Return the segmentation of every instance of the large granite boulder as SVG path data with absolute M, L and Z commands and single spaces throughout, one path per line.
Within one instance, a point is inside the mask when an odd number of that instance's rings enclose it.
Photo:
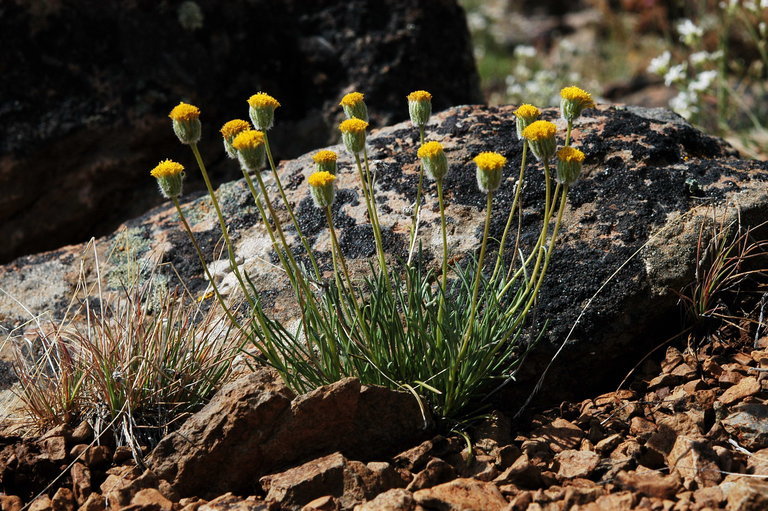
M 0 262 L 112 232 L 120 222 L 143 213 L 160 201 L 143 175 L 162 158 L 186 155 L 169 130 L 168 111 L 181 100 L 199 104 L 206 126 L 201 143 L 220 182 L 236 176 L 236 169 L 222 164 L 223 152 L 217 129 L 235 115 L 244 116 L 245 99 L 259 90 L 268 91 L 283 103 L 273 136 L 279 157 L 292 157 L 335 141 L 338 103 L 343 94 L 357 88 L 366 93 L 376 126 L 406 119 L 405 95 L 418 88 L 435 92 L 435 108 L 480 101 L 479 86 L 463 11 L 454 0 L 283 0 L 207 0 L 158 2 L 107 0 L 98 2 L 21 0 L 0 3 L 0 72 L 0 216 Z M 201 188 L 201 179 L 192 179 L 189 187 Z
M 737 154 L 722 141 L 705 135 L 669 111 L 602 105 L 586 112 L 573 129 L 574 144 L 587 153 L 583 176 L 571 189 L 561 237 L 539 300 L 533 333 L 546 322 L 543 338 L 525 364 L 508 399 L 509 407 L 519 403 L 572 329 L 571 339 L 554 365 L 542 399 L 552 401 L 616 385 L 629 369 L 664 337 L 680 331 L 677 290 L 692 280 L 700 225 L 710 221 L 715 213 L 725 219 L 739 217 L 743 226 L 759 225 L 768 218 L 768 163 L 738 159 Z M 522 146 L 515 136 L 513 107 L 463 106 L 436 114 L 428 128 L 428 136 L 444 143 L 451 168 L 445 182 L 451 251 L 457 258 L 477 250 L 482 229 L 484 197 L 476 188 L 472 157 L 485 149 L 500 152 L 508 157 L 507 179 L 496 196 L 491 236 L 500 237 L 511 201 Z M 404 254 L 410 217 L 403 211 L 414 200 L 418 173 L 416 150 L 419 135 L 408 122 L 374 131 L 369 138 L 369 154 L 375 172 L 386 245 L 395 257 Z M 113 252 L 113 262 L 101 271 L 109 280 L 130 268 L 128 253 L 143 261 L 162 260 L 172 263 L 194 292 L 202 294 L 207 283 L 173 208 L 166 205 L 124 225 L 119 231 L 96 242 L 101 253 Z M 283 274 L 273 265 L 274 255 L 249 193 L 241 180 L 224 184 L 218 191 L 244 267 L 254 277 L 273 316 L 290 322 L 299 314 Z M 0 269 L 0 286 L 36 312 L 65 304 L 79 266 L 82 245 L 40 255 L 24 257 Z M 334 208 L 335 223 L 353 272 L 366 273 L 374 245 L 351 158 L 337 145 L 340 156 L 339 190 Z M 281 164 L 280 173 L 300 222 L 326 268 L 330 268 L 328 231 L 308 195 L 306 177 L 314 168 L 309 154 Z M 538 163 L 533 163 L 523 193 L 524 208 L 521 239 L 524 249 L 538 232 L 544 180 Z M 208 255 L 221 237 L 208 197 L 188 199 L 183 207 Z M 441 253 L 435 187 L 428 185 L 420 239 L 428 256 Z M 7 321 L 21 320 L 26 314 L 16 302 L 0 295 L 0 314 Z M 223 260 L 211 263 L 224 292 L 232 289 L 234 280 Z M 542 115 L 559 124 L 561 136 L 565 127 L 552 108 Z M 280 218 L 291 233 L 284 208 Z M 177 277 L 166 267 L 169 283 Z

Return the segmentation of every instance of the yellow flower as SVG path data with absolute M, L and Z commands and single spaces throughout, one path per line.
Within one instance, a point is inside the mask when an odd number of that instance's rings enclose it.
M 242 132 L 250 129 L 251 125 L 247 121 L 240 119 L 236 119 L 228 122 L 223 125 L 220 131 L 224 138 L 231 140 L 237 135 Z
M 424 101 L 431 101 L 432 96 L 429 92 L 422 90 L 418 90 L 410 93 L 407 97 L 408 101 L 415 101 L 419 102 Z
M 429 141 L 424 144 L 418 149 L 417 156 L 420 158 L 433 158 L 444 151 L 443 146 L 439 142 L 433 141 Z
M 482 152 L 476 156 L 473 160 L 479 169 L 485 172 L 497 171 L 503 168 L 507 161 L 505 157 L 498 153 L 494 152 Z
M 596 107 L 594 101 L 589 93 L 575 86 L 566 87 L 561 90 L 561 117 L 570 123 L 580 115 L 583 109 Z
M 167 159 L 168 160 L 161 161 L 155 168 L 151 170 L 150 174 L 156 178 L 163 178 L 172 177 L 176 176 L 180 174 L 184 171 L 184 167 L 180 164 L 171 160 Z
M 249 97 L 248 102 L 249 106 L 253 108 L 270 108 L 273 110 L 281 106 L 281 104 L 273 97 L 263 92 L 259 92 Z
M 519 139 L 524 139 L 523 132 L 530 124 L 538 119 L 541 112 L 537 107 L 529 104 L 523 104 L 513 112 L 516 117 L 516 132 Z
M 326 150 L 322 150 L 314 154 L 312 158 L 315 163 L 321 164 L 325 164 L 331 162 L 337 162 L 337 155 L 334 151 Z
M 263 132 L 252 130 L 247 130 L 240 133 L 234 138 L 232 143 L 233 147 L 239 151 L 245 149 L 253 149 L 264 144 L 264 136 Z
M 557 156 L 559 160 L 569 163 L 574 162 L 582 163 L 585 158 L 585 154 L 581 151 L 575 148 L 571 147 L 564 147 L 557 151 Z
M 444 152 L 443 146 L 438 142 L 434 141 L 430 141 L 422 144 L 417 153 L 418 157 L 420 158 L 425 172 L 430 179 L 437 180 L 442 180 L 448 170 L 448 165 L 447 158 Z
M 199 118 L 200 114 L 200 110 L 196 106 L 182 102 L 180 102 L 177 106 L 173 108 L 169 115 L 170 118 L 175 121 L 189 121 L 194 120 Z
M 364 94 L 357 92 L 352 92 L 345 95 L 342 99 L 339 105 L 343 107 L 347 106 L 348 107 L 352 107 L 356 106 L 364 101 Z
M 477 155 L 473 160 L 477 166 L 476 175 L 477 183 L 480 191 L 487 194 L 497 190 L 501 184 L 502 167 L 506 164 L 507 159 L 499 153 L 491 152 L 484 152 Z
M 554 137 L 557 129 L 555 124 L 548 121 L 540 120 L 532 123 L 524 129 L 523 136 L 530 141 L 540 141 Z
M 309 176 L 308 181 L 309 185 L 315 187 L 323 187 L 333 182 L 337 178 L 333 174 L 324 171 L 320 171 L 314 173 Z
M 354 118 L 343 121 L 339 126 L 339 130 L 343 133 L 353 133 L 355 134 L 364 133 L 368 127 L 368 123 L 360 119 Z

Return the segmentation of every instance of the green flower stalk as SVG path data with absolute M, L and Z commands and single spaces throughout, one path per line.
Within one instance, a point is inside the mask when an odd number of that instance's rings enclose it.
M 557 164 L 556 179 L 558 183 L 569 186 L 578 179 L 581 173 L 583 162 L 585 158 L 585 154 L 581 151 L 572 147 L 564 147 L 557 152 Z
M 274 122 L 274 113 L 275 109 L 281 106 L 279 102 L 271 96 L 263 92 L 259 92 L 248 98 L 249 110 L 249 115 L 254 126 L 257 130 L 265 132 L 273 126 Z
M 367 107 L 364 101 L 364 94 L 357 92 L 353 92 L 345 95 L 339 104 L 343 109 L 344 112 L 348 119 L 359 119 L 368 123 L 369 119 Z
M 522 135 L 528 142 L 532 152 L 540 161 L 548 161 L 554 155 L 556 148 L 556 142 L 555 135 L 557 130 L 556 125 L 548 121 L 539 120 L 532 123 L 523 130 Z
M 578 87 L 572 86 L 561 89 L 561 102 L 560 106 L 562 118 L 567 122 L 566 146 L 570 145 L 573 121 L 580 116 L 583 110 L 587 108 L 594 108 L 595 104 L 592 98 L 591 94 Z
M 232 159 L 237 159 L 237 150 L 232 145 L 234 138 L 240 133 L 251 129 L 251 125 L 246 120 L 236 119 L 228 122 L 223 125 L 220 132 L 222 134 L 224 146 L 227 156 Z
M 326 150 L 321 150 L 313 155 L 312 158 L 316 165 L 316 172 L 327 172 L 333 175 L 337 175 L 337 160 L 338 156 L 334 151 Z
M 182 102 L 173 108 L 169 115 L 172 120 L 173 130 L 182 144 L 189 145 L 195 144 L 200 140 L 201 134 L 200 110 L 195 106 Z

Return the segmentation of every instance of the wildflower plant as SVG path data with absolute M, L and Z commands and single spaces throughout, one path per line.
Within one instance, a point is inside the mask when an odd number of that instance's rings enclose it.
M 517 180 L 514 199 L 492 271 L 486 271 L 486 253 L 494 242 L 489 235 L 495 192 L 505 185 L 506 155 L 488 150 L 473 157 L 478 189 L 486 197 L 484 230 L 478 257 L 470 257 L 467 264 L 451 264 L 446 224 L 445 179 L 452 167 L 443 143 L 426 139 L 432 97 L 427 91 L 415 91 L 408 96 L 409 113 L 421 140 L 415 156 L 421 165 L 407 262 L 391 262 L 385 253 L 376 197 L 376 180 L 366 147 L 368 111 L 362 93 L 348 93 L 340 102 L 348 118 L 339 125 L 342 142 L 354 160 L 355 172 L 374 238 L 376 255 L 368 276 L 355 278 L 349 268 L 337 234 L 332 211 L 338 180 L 337 154 L 326 150 L 313 154 L 314 169 L 307 179 L 307 190 L 318 212 L 324 214 L 330 239 L 333 268 L 331 276 L 321 272 L 295 220 L 270 153 L 267 132 L 243 128 L 236 134 L 222 128 L 224 140 L 235 152 L 278 258 L 286 273 L 300 312 L 298 326 L 292 330 L 267 315 L 249 274 L 240 282 L 250 305 L 248 317 L 237 319 L 221 298 L 220 302 L 236 327 L 247 333 L 261 360 L 276 368 L 288 385 L 298 393 L 354 375 L 364 383 L 409 390 L 427 407 L 454 426 L 470 413 L 473 404 L 495 380 L 511 378 L 528 346 L 522 340 L 523 326 L 541 287 L 556 244 L 570 185 L 579 177 L 585 154 L 570 146 L 570 128 L 566 137 L 566 147 L 557 152 L 555 123 L 539 120 L 540 111 L 532 105 L 523 105 L 515 112 L 518 136 L 523 140 L 523 159 Z M 528 166 L 526 157 L 529 147 L 540 162 L 545 179 L 542 228 L 528 256 L 516 264 L 508 264 L 504 256 L 512 219 L 516 216 Z M 442 251 L 439 274 L 427 267 L 420 250 L 413 258 L 418 231 L 418 206 L 422 199 L 423 176 L 435 184 L 440 215 Z M 264 153 L 269 161 L 279 198 L 288 211 L 313 266 L 312 270 L 300 265 L 276 215 L 270 191 L 261 175 Z M 571 124 L 584 109 L 593 105 L 590 95 L 580 89 L 576 96 L 564 89 L 563 117 Z M 249 99 L 253 126 L 267 130 L 275 122 L 263 112 L 254 114 L 253 108 L 267 108 L 271 116 L 278 105 L 261 92 L 257 106 Z M 554 193 L 550 164 L 557 153 Z M 185 225 L 182 208 L 176 208 Z

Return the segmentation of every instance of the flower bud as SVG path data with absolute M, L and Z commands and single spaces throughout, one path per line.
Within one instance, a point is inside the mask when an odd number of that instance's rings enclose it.
M 337 171 L 337 155 L 334 151 L 326 150 L 322 150 L 313 155 L 312 159 L 316 163 L 317 171 L 321 172 L 324 171 L 336 175 Z
M 533 122 L 523 130 L 522 134 L 524 138 L 528 140 L 529 144 L 534 155 L 541 161 L 549 160 L 553 156 L 556 149 L 556 145 L 555 134 L 557 129 L 555 125 L 548 121 L 539 120 Z
M 581 112 L 586 108 L 594 108 L 595 104 L 590 94 L 578 87 L 572 86 L 561 89 L 561 115 L 564 120 L 571 122 L 580 116 Z
M 357 118 L 352 118 L 342 122 L 339 126 L 339 128 L 342 134 L 342 139 L 348 151 L 353 154 L 357 154 L 361 152 L 365 149 L 367 122 Z
M 259 171 L 263 167 L 265 159 L 265 141 L 263 132 L 254 130 L 246 130 L 237 135 L 233 140 L 232 145 L 237 151 L 238 159 L 242 167 L 246 170 L 252 172 Z
M 367 107 L 364 101 L 364 94 L 357 92 L 353 92 L 345 95 L 342 99 L 340 103 L 348 119 L 360 119 L 366 122 L 369 120 Z
M 500 187 L 503 167 L 506 163 L 507 159 L 499 153 L 491 152 L 484 152 L 477 155 L 473 160 L 477 166 L 476 174 L 478 187 L 480 191 L 486 194 L 495 191 Z
M 258 130 L 265 131 L 269 129 L 273 126 L 274 118 L 274 112 L 276 108 L 281 106 L 277 100 L 271 96 L 263 92 L 259 92 L 248 98 L 249 110 L 249 114 L 254 127 Z
M 199 119 L 200 111 L 196 106 L 181 102 L 180 104 L 173 108 L 169 115 L 172 120 L 173 129 L 182 144 L 195 144 L 200 140 L 201 134 L 201 124 Z
M 432 96 L 429 92 L 422 90 L 418 90 L 411 93 L 407 97 L 408 101 L 409 113 L 411 121 L 416 127 L 423 128 L 428 122 L 432 112 L 432 107 L 431 102 Z
M 556 178 L 559 183 L 569 185 L 577 180 L 581 173 L 583 162 L 585 158 L 585 154 L 581 151 L 572 147 L 565 147 L 556 152 L 558 157 Z
M 182 183 L 185 176 L 184 167 L 180 164 L 171 160 L 163 160 L 149 173 L 156 178 L 162 195 L 167 199 L 178 198 L 182 193 Z
M 430 179 L 438 181 L 442 179 L 446 174 L 448 170 L 448 165 L 447 158 L 444 152 L 443 147 L 439 142 L 433 141 L 429 141 L 422 145 L 419 149 L 417 154 L 421 161 L 425 172 Z
M 236 119 L 228 122 L 223 125 L 220 131 L 223 137 L 224 147 L 229 158 L 236 159 L 237 157 L 237 152 L 232 145 L 232 142 L 237 135 L 242 132 L 250 129 L 251 125 L 246 121 L 240 119 Z
M 333 204 L 335 196 L 335 184 L 336 176 L 326 171 L 318 171 L 309 176 L 308 180 L 311 195 L 316 207 L 321 208 L 329 207 Z
M 540 117 L 540 110 L 535 106 L 528 104 L 523 104 L 513 112 L 516 117 L 516 130 L 518 139 L 523 140 L 523 130 Z

